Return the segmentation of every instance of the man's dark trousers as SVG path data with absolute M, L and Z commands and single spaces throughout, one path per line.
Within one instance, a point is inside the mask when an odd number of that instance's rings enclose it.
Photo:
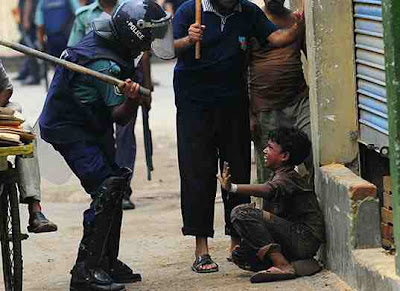
M 182 108 L 178 107 L 177 119 L 178 153 L 181 182 L 181 206 L 184 225 L 182 229 L 184 235 L 189 235 L 207 237 L 213 237 L 214 231 L 214 207 L 216 192 L 218 164 L 221 170 L 225 161 L 229 162 L 233 183 L 249 184 L 250 180 L 250 137 L 248 111 L 248 104 L 240 106 L 236 104 L 227 106 L 189 106 Z M 234 195 L 223 190 L 222 194 L 225 212 L 226 234 L 238 237 L 231 224 L 230 219 L 231 210 L 237 205 L 251 202 L 250 198 Z

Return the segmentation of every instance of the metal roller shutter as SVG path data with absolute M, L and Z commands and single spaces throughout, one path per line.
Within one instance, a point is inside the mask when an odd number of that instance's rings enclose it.
M 379 151 L 384 147 L 388 147 L 388 113 L 386 95 L 384 52 L 382 18 L 381 0 L 354 0 L 354 15 L 355 31 L 357 91 L 359 114 L 360 138 L 360 142 L 369 145 L 374 145 L 375 150 Z

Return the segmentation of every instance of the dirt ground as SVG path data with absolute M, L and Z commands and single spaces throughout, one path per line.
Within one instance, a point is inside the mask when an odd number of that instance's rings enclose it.
M 210 241 L 211 254 L 220 267 L 220 272 L 211 274 L 196 274 L 189 269 L 194 257 L 194 239 L 182 237 L 179 192 L 179 174 L 177 164 L 175 133 L 175 111 L 172 94 L 172 63 L 166 64 L 156 64 L 153 69 L 155 78 L 160 83 L 156 88 L 150 122 L 153 130 L 154 152 L 154 164 L 155 168 L 152 181 L 146 181 L 146 170 L 145 166 L 141 122 L 139 117 L 136 133 L 138 146 L 137 160 L 133 185 L 136 209 L 124 212 L 120 258 L 143 275 L 143 282 L 127 285 L 127 290 L 352 290 L 334 274 L 325 270 L 313 276 L 289 281 L 264 284 L 251 284 L 249 280 L 251 273 L 239 269 L 226 259 L 229 240 L 223 233 L 223 205 L 218 195 L 215 208 L 215 238 Z M 23 242 L 24 266 L 24 290 L 34 291 L 39 290 L 68 290 L 70 277 L 69 272 L 74 262 L 81 233 L 82 213 L 87 206 L 89 200 L 82 190 L 76 178 L 72 178 L 62 185 L 55 185 L 43 177 L 43 204 L 46 215 L 59 225 L 59 231 L 55 233 L 31 235 L 29 239 Z M 24 230 L 27 223 L 26 207 L 21 206 L 21 225 Z M 51 164 L 50 156 L 42 155 L 41 160 Z M 55 159 L 53 167 L 59 167 Z

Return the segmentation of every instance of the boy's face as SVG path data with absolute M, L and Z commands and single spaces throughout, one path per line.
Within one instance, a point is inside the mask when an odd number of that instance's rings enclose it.
M 289 158 L 289 153 L 287 152 L 283 152 L 281 146 L 277 144 L 277 143 L 270 140 L 267 145 L 265 149 L 263 150 L 264 154 L 264 156 L 265 166 L 270 169 L 274 170 L 282 166 Z

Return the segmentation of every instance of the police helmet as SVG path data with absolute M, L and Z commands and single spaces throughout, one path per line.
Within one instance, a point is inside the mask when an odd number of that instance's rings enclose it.
M 113 13 L 111 20 L 114 32 L 119 43 L 132 51 L 140 52 L 152 49 L 155 55 L 163 59 L 171 59 L 175 56 L 174 52 L 171 15 L 163 10 L 154 0 L 128 0 L 120 4 Z

